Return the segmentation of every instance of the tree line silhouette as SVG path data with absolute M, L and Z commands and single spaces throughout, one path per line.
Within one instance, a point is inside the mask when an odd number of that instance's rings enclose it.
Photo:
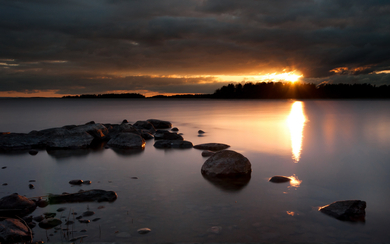
M 153 96 L 152 98 L 206 98 L 229 99 L 355 99 L 384 98 L 390 98 L 390 85 L 385 85 L 377 86 L 369 84 L 323 84 L 317 85 L 310 83 L 295 83 L 273 82 L 258 82 L 260 83 L 229 84 L 218 89 L 212 94 L 194 94 L 174 95 L 170 96 L 162 95 Z M 129 93 L 115 94 L 112 93 L 108 94 L 87 94 L 72 96 L 65 96 L 62 98 L 145 98 L 144 95 L 136 93 Z

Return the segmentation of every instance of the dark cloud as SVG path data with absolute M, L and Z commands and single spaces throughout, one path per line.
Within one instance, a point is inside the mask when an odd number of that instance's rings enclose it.
M 12 1 L 0 0 L 0 60 L 14 61 L 0 61 L 1 89 L 5 91 L 39 90 L 57 86 L 63 92 L 75 93 L 78 82 L 83 81 L 83 90 L 119 90 L 109 86 L 136 87 L 137 82 L 128 77 L 136 77 L 143 82 L 144 89 L 154 89 L 189 92 L 202 86 L 210 93 L 215 86 L 214 80 L 188 84 L 184 79 L 175 78 L 172 84 L 160 77 L 172 75 L 198 77 L 204 75 L 240 75 L 297 70 L 303 73 L 307 80 L 344 79 L 348 80 L 363 79 L 375 83 L 381 81 L 374 72 L 390 69 L 390 5 L 389 1 L 311 0 L 281 1 L 229 0 L 167 0 L 163 1 L 115 0 L 18 0 Z M 102 78 L 98 89 L 82 77 L 127 77 L 114 79 L 118 82 L 113 84 Z M 347 68 L 344 73 L 336 73 L 331 71 L 340 68 Z M 141 76 L 150 78 L 142 80 Z

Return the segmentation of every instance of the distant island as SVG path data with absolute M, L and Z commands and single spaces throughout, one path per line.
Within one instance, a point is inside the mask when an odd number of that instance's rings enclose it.
M 376 99 L 386 99 L 390 98 L 390 85 L 385 85 L 377 86 L 369 84 L 321 84 L 319 85 L 303 83 L 264 82 L 257 83 L 229 84 L 218 89 L 212 94 L 196 94 L 174 95 L 170 96 L 162 95 L 157 95 L 150 98 L 203 98 L 226 99 Z M 146 98 L 144 95 L 136 93 L 125 93 L 117 94 L 112 93 L 108 94 L 87 94 L 71 96 L 65 96 L 62 98 Z

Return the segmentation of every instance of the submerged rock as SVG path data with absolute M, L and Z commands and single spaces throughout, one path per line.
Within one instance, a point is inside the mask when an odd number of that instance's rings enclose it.
M 337 201 L 325 206 L 319 207 L 319 211 L 330 216 L 335 217 L 335 218 L 343 221 L 360 222 L 365 222 L 365 213 L 366 203 L 365 201 L 357 200 L 345 200 L 343 201 Z
M 32 232 L 31 234 L 29 228 L 18 219 L 10 218 L 5 218 L 7 219 L 2 219 L 0 222 L 0 242 L 3 243 L 9 243 L 20 242 L 33 241 L 31 240 Z
M 83 182 L 83 180 L 79 179 L 75 179 L 77 180 L 73 180 L 69 181 L 69 184 L 76 185 L 81 185 Z
M 92 190 L 90 190 L 76 193 L 68 194 L 56 195 L 50 194 L 48 198 L 50 204 L 66 203 L 69 202 L 69 203 L 76 202 L 91 202 L 95 201 L 99 202 L 106 201 L 111 202 L 116 200 L 117 198 L 117 194 L 113 191 L 108 191 L 96 189 Z
M 270 178 L 269 181 L 275 183 L 279 183 L 290 182 L 291 180 L 292 179 L 286 176 L 274 176 Z
M 140 136 L 136 134 L 132 133 L 120 133 L 108 141 L 107 145 L 111 147 L 113 147 L 121 149 L 140 149 L 145 147 L 145 140 Z
M 203 150 L 218 151 L 223 150 L 230 147 L 229 145 L 220 143 L 206 143 L 204 144 L 199 144 L 194 146 L 194 148 L 198 149 Z
M 140 234 L 146 234 L 152 231 L 150 230 L 152 229 L 146 228 L 141 228 L 136 231 Z
M 39 226 L 44 229 L 49 229 L 54 228 L 54 227 L 59 225 L 63 223 L 62 222 L 60 219 L 54 218 L 48 218 L 46 219 L 45 219 L 39 222 Z
M 182 140 L 159 140 L 155 142 L 154 147 L 159 148 L 192 148 L 193 146 L 193 144 L 191 142 Z
M 233 177 L 246 175 L 251 174 L 251 164 L 249 160 L 241 154 L 234 151 L 228 150 L 225 150 L 217 152 L 208 159 L 206 161 L 203 165 L 201 169 L 202 174 L 209 176 Z
M 12 194 L 4 197 L 0 199 L 0 204 L 1 216 L 12 217 L 17 216 L 22 217 L 31 213 L 36 209 L 36 203 L 33 201 L 27 198 L 16 193 Z

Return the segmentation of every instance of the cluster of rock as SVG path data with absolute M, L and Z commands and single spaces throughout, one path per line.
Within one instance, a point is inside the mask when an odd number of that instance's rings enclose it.
M 94 144 L 92 143 L 107 141 L 107 146 L 123 149 L 141 149 L 145 147 L 145 140 L 152 139 L 157 132 L 157 129 L 164 129 L 171 128 L 172 124 L 167 121 L 152 119 L 145 121 L 138 121 L 132 125 L 125 120 L 120 124 L 106 124 L 96 123 L 92 121 L 82 125 L 69 125 L 57 128 L 53 128 L 37 131 L 32 131 L 29 133 L 14 133 L 4 132 L 0 133 L 0 150 L 5 151 L 13 150 L 38 148 L 59 149 L 72 149 L 87 148 Z

